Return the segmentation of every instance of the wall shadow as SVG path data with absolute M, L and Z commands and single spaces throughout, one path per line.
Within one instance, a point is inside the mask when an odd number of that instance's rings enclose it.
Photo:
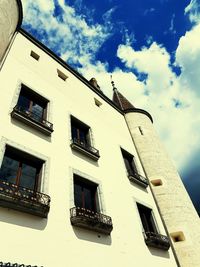
M 78 239 L 82 239 L 83 240 L 100 244 L 110 246 L 112 243 L 111 235 L 106 235 L 101 233 L 95 232 L 82 228 L 80 228 L 76 226 L 72 226 L 73 231 L 75 235 Z
M 148 247 L 149 250 L 152 255 L 160 257 L 169 259 L 170 257 L 170 256 L 169 252 L 161 249 L 157 249 L 152 247 Z
M 47 219 L 36 216 L 22 212 L 13 210 L 8 208 L 4 208 L 0 207 L 0 221 L 3 222 L 16 225 L 23 227 L 26 227 L 31 228 L 37 230 L 44 230 L 47 224 Z
M 147 188 L 149 187 L 146 188 L 142 186 L 139 185 L 133 181 L 128 180 L 130 181 L 128 182 L 132 185 L 130 186 L 133 186 L 140 190 L 141 191 L 148 193 Z
M 86 161 L 90 163 L 91 164 L 92 164 L 97 167 L 99 166 L 98 161 L 93 160 L 86 155 L 84 155 L 80 152 L 75 151 L 73 148 L 71 148 L 72 154 L 80 159 L 83 159 L 81 160 Z
M 32 127 L 21 121 L 19 121 L 16 119 L 11 118 L 11 123 L 16 126 L 36 136 L 38 136 L 38 137 L 43 139 L 48 142 L 51 142 L 51 136 L 48 136 L 42 133 L 38 130 L 37 130 Z

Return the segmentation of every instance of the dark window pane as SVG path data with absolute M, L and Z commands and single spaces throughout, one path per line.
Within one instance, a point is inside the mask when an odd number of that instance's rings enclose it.
M 151 209 L 148 208 L 142 205 L 139 205 L 138 203 L 138 208 L 139 212 L 143 227 L 146 233 L 147 232 L 152 232 L 157 233 L 157 231 L 154 220 L 153 218 Z
M 132 166 L 128 159 L 126 158 L 124 158 L 124 161 L 128 174 L 132 175 L 130 174 L 134 174 L 134 172 L 132 168 Z
M 74 126 L 72 126 L 72 136 L 73 140 L 77 140 L 78 139 L 78 135 L 77 128 Z
M 22 169 L 19 183 L 19 186 L 25 187 L 30 189 L 34 190 L 36 180 L 36 176 L 37 172 L 36 168 L 33 167 L 23 163 L 22 165 Z
M 151 211 L 150 220 L 151 228 L 152 230 L 150 231 L 157 233 L 158 232 L 156 227 L 155 222 Z
M 75 206 L 78 207 L 82 207 L 83 209 L 84 205 L 82 204 L 84 204 L 82 200 L 82 187 L 80 185 L 76 184 L 74 184 L 74 198 Z
M 148 218 L 145 213 L 141 212 L 141 218 L 144 229 L 146 232 L 153 232 L 153 229 L 152 229 L 150 221 L 149 222 Z
M 47 101 L 40 96 L 33 92 L 27 88 L 22 86 L 22 87 L 18 101 L 18 106 L 20 109 L 20 110 L 28 113 L 29 112 L 31 117 L 38 121 L 41 121 L 43 118 L 45 113 L 44 112 L 45 109 L 47 105 Z
M 137 173 L 136 167 L 134 161 L 134 157 L 130 154 L 127 152 L 123 150 L 122 149 L 122 153 L 124 161 L 127 171 L 129 175 L 133 175 Z
M 81 143 L 86 144 L 87 142 L 87 138 L 86 137 L 87 133 L 82 130 L 79 130 L 79 133 L 80 137 L 79 135 L 80 141 Z
M 37 190 L 36 186 L 37 186 L 38 181 L 37 180 L 39 176 L 39 173 L 43 163 L 38 161 L 34 158 L 30 157 L 31 156 L 27 154 L 9 147 L 10 148 L 6 148 L 6 152 L 5 153 L 0 171 L 0 180 L 6 181 L 17 185 L 18 186 L 25 187 L 33 190 Z
M 43 108 L 39 105 L 35 103 L 33 103 L 32 110 L 32 116 L 35 120 L 40 121 L 42 120 L 43 116 Z
M 26 97 L 22 95 L 20 95 L 18 101 L 18 106 L 19 106 L 21 111 L 29 111 L 30 105 L 30 100 Z
M 94 192 L 93 188 L 84 188 L 84 194 L 85 208 L 91 210 L 95 211 L 95 200 L 94 196 L 95 192 Z
M 81 207 L 89 210 L 96 211 L 96 194 L 97 186 L 96 186 L 93 184 L 87 184 L 87 182 L 79 180 L 81 178 L 78 178 L 77 182 L 75 179 L 74 184 L 74 198 L 75 206 L 77 207 Z
M 6 181 L 12 183 L 16 183 L 16 179 L 19 166 L 19 161 L 13 159 L 6 156 L 4 156 L 4 157 L 0 171 L 0 178 L 1 180 Z
M 72 134 L 72 136 L 73 140 L 81 144 L 82 145 L 89 145 L 90 143 L 90 139 L 89 141 L 88 135 L 89 127 L 81 122 L 80 123 L 77 119 L 71 118 Z

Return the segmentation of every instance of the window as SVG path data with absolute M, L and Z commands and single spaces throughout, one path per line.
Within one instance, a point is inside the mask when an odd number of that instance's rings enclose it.
M 85 147 L 89 147 L 90 145 L 89 128 L 89 127 L 73 117 L 71 119 L 72 133 L 72 137 L 73 141 L 74 141 Z
M 98 195 L 97 191 L 98 185 L 77 175 L 74 175 L 74 201 L 75 207 L 70 209 L 70 218 L 72 225 L 84 228 L 102 233 L 106 234 L 110 234 L 113 228 L 112 221 L 111 217 L 101 213 L 100 214 Z
M 36 215 L 43 217 L 47 217 L 49 209 L 50 197 L 40 192 L 40 188 L 42 172 L 42 168 L 44 163 L 43 161 L 27 153 L 21 151 L 7 145 L 4 156 L 0 170 L 0 205 L 2 206 L 11 208 L 27 212 Z M 37 208 L 34 206 L 36 204 Z
M 67 81 L 65 80 L 69 77 L 66 75 L 58 69 L 57 68 L 57 72 L 59 79 L 60 77 L 63 81 Z
M 103 104 L 98 100 L 95 98 L 94 99 L 95 105 L 99 107 Z
M 7 146 L 4 156 L 0 171 L 0 180 L 3 181 L 14 184 L 18 187 L 24 187 L 32 190 L 37 191 L 39 186 L 39 182 L 41 175 L 42 166 L 44 162 L 29 155 L 20 151 Z
M 141 186 L 145 188 L 148 186 L 148 181 L 146 177 L 144 177 L 138 173 L 135 163 L 134 158 L 135 157 L 126 151 L 122 149 L 121 150 L 124 162 L 127 172 L 129 180 L 136 183 Z
M 152 210 L 149 208 L 144 206 L 144 205 L 137 203 L 137 206 L 140 217 L 144 231 L 145 242 L 147 246 L 148 246 L 165 250 L 168 250 L 170 246 L 169 240 L 168 237 L 159 233 L 153 216 Z
M 34 59 L 38 61 L 40 57 L 38 54 L 33 51 L 31 51 L 30 56 L 34 58 Z
M 98 199 L 97 192 L 97 184 L 91 182 L 83 179 L 78 176 L 75 176 L 74 179 L 74 198 L 75 206 L 81 208 L 82 208 L 96 212 L 99 211 Z
M 137 203 L 137 205 L 139 213 L 142 223 L 143 227 L 145 232 L 149 232 L 158 233 L 153 217 L 152 212 L 152 210 L 142 205 Z
M 133 155 L 129 154 L 127 151 L 123 150 L 121 150 L 122 152 L 123 157 L 127 172 L 128 172 L 128 175 L 133 175 L 137 173 L 137 170 L 135 164 Z
M 96 148 L 92 147 L 91 143 L 90 134 L 90 130 L 89 126 L 88 126 L 77 119 L 71 116 L 71 128 L 72 142 L 71 147 L 76 150 L 84 154 L 97 161 L 99 158 L 99 152 Z
M 17 105 L 21 111 L 22 111 L 28 114 L 31 114 L 33 119 L 39 122 L 46 119 L 47 113 L 47 101 L 41 97 L 24 86 L 22 86 L 22 87 L 18 101 Z
M 163 184 L 163 183 L 161 179 L 153 179 L 155 180 L 151 180 L 152 185 L 157 187 L 158 186 L 164 185 Z
M 32 126 L 35 128 L 40 130 L 48 135 L 50 135 L 53 131 L 53 127 L 52 123 L 51 123 L 46 120 L 47 118 L 47 110 L 48 100 L 36 93 L 27 87 L 23 85 L 22 85 L 20 93 L 17 104 L 12 113 L 11 112 L 12 117 L 22 121 L 27 124 Z
M 170 233 L 170 237 L 171 236 L 173 241 L 176 242 L 180 242 L 185 241 L 185 237 L 183 232 L 181 231 L 178 232 Z
M 141 126 L 138 127 L 141 135 L 144 135 L 143 131 Z

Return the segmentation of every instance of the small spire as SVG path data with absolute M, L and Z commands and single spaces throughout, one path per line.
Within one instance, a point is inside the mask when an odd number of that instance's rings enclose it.
M 114 82 L 112 78 L 112 75 L 110 75 L 112 87 L 113 87 L 113 91 L 117 89 L 115 86 Z
M 112 99 L 115 104 L 123 111 L 125 110 L 134 108 L 134 106 L 119 92 L 115 86 L 115 84 L 112 78 L 112 75 L 110 75 L 112 87 L 113 87 L 113 99 Z

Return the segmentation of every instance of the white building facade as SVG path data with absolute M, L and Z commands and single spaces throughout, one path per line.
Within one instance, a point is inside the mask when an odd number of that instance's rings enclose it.
M 180 220 L 173 221 L 178 209 L 165 212 L 170 206 L 166 204 L 162 205 L 161 194 L 168 195 L 170 190 L 166 185 L 166 166 L 171 166 L 165 158 L 161 173 L 155 173 L 154 153 L 146 139 L 150 138 L 157 144 L 151 130 L 152 118 L 146 111 L 134 108 L 115 88 L 113 101 L 109 100 L 101 91 L 94 79 L 89 82 L 22 29 L 19 28 L 22 14 L 20 1 L 3 1 L 3 6 L 12 9 L 8 12 L 15 18 L 10 26 L 10 33 L 6 35 L 7 29 L 3 25 L 0 29 L 4 41 L 0 43 L 1 60 L 0 71 L 0 123 L 0 220 L 2 245 L 1 250 L 0 266 L 24 265 L 49 267 L 58 266 L 92 267 L 113 266 L 136 266 L 173 267 L 177 266 L 190 267 L 198 266 L 198 247 L 193 249 L 194 244 L 198 245 L 198 241 L 193 240 L 188 230 L 187 217 L 192 214 L 195 227 L 198 227 L 196 214 L 188 197 L 184 195 L 183 199 L 189 203 Z M 187 255 L 186 248 L 193 253 L 192 259 Z M 6 15 L 1 24 L 7 24 Z M 186 194 L 182 187 L 179 195 Z M 181 223 L 186 215 L 185 226 Z M 148 167 L 151 162 L 153 167 Z M 171 211 L 172 219 L 169 215 Z

